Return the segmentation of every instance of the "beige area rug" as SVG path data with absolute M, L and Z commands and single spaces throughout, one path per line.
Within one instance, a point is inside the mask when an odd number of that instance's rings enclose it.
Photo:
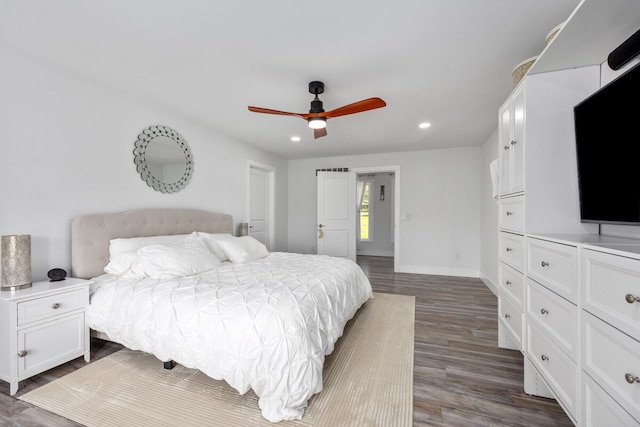
M 223 381 L 216 381 L 197 371 L 178 365 L 172 370 L 164 370 L 161 362 L 151 355 L 125 349 L 90 364 L 74 372 L 21 396 L 21 400 L 91 427 L 114 426 L 287 426 L 388 426 L 399 427 L 413 425 L 413 362 L 415 297 L 376 293 L 347 325 L 332 354 L 327 357 L 323 374 L 324 390 L 311 398 L 302 420 L 271 423 L 263 418 L 258 407 L 258 397 L 251 391 L 242 396 Z

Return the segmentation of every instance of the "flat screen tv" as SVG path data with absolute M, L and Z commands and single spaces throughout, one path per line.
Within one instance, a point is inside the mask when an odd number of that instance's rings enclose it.
M 574 118 L 581 221 L 589 223 L 640 225 L 640 63 L 596 92 L 574 107 Z

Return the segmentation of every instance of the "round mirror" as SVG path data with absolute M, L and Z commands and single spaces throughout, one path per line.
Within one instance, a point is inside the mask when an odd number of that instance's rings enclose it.
M 191 178 L 193 171 L 193 162 L 190 148 L 188 144 L 178 132 L 166 126 L 150 126 L 141 133 L 135 143 L 134 154 L 134 163 L 143 180 L 151 187 L 158 191 L 165 193 L 174 193 L 185 187 Z

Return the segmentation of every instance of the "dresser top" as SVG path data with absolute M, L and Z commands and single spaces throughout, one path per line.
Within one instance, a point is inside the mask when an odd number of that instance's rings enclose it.
M 531 234 L 529 237 L 552 241 L 563 244 L 567 244 L 577 246 L 579 245 L 585 248 L 613 254 L 623 256 L 640 259 L 640 239 L 629 238 L 596 234 Z

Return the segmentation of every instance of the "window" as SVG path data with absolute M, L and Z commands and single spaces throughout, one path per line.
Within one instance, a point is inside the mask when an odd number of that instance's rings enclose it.
M 361 241 L 373 241 L 373 207 L 372 203 L 373 189 L 373 180 L 364 180 L 358 182 L 359 212 L 359 235 Z

